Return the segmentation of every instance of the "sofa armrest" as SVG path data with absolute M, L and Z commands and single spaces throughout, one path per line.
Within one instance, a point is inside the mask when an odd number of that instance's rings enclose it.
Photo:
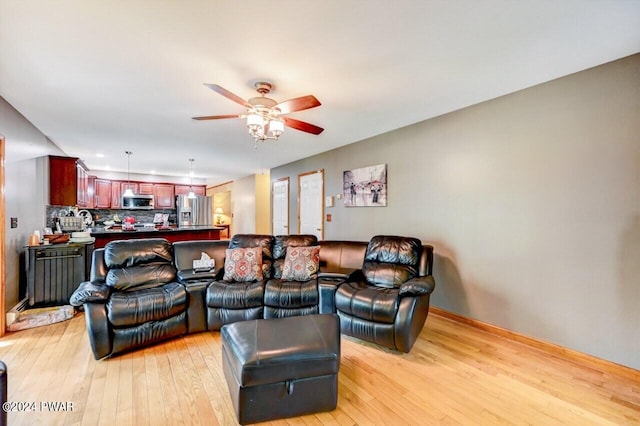
M 399 289 L 399 297 L 412 296 L 418 296 L 427 295 L 433 292 L 435 287 L 435 283 L 434 279 L 432 275 L 428 275 L 426 276 L 416 277 L 402 284 Z
M 357 269 L 351 268 L 334 268 L 332 269 L 321 267 L 318 273 L 318 278 L 337 279 L 347 280 L 350 276 L 352 274 L 357 271 Z
M 77 307 L 89 302 L 106 302 L 111 294 L 112 288 L 101 282 L 95 282 L 87 281 L 81 283 L 77 289 L 73 293 L 70 298 L 70 304 Z

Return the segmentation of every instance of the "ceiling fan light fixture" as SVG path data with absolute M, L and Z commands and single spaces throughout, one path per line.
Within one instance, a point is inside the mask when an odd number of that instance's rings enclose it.
M 250 113 L 247 117 L 247 126 L 251 135 L 262 133 L 264 128 L 264 119 L 261 114 L 254 113 Z
M 191 117 L 195 120 L 213 120 L 231 118 L 245 118 L 248 132 L 255 142 L 254 148 L 257 148 L 257 143 L 267 140 L 277 140 L 284 132 L 284 126 L 311 134 L 318 135 L 325 129 L 312 124 L 291 118 L 279 118 L 283 115 L 316 107 L 322 104 L 312 95 L 293 98 L 279 103 L 266 96 L 274 88 L 271 83 L 261 81 L 253 84 L 260 96 L 254 97 L 247 101 L 216 84 L 204 84 L 208 88 L 234 102 L 241 105 L 247 109 L 247 114 L 235 114 Z
M 269 121 L 268 130 L 268 135 L 273 138 L 277 139 L 280 135 L 281 136 L 284 131 L 284 123 L 282 120 L 276 119 L 274 118 Z

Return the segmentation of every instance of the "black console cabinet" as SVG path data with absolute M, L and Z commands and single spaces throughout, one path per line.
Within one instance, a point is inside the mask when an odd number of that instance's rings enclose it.
M 69 303 L 69 297 L 82 281 L 86 280 L 88 273 L 88 260 L 93 249 L 93 244 L 58 244 L 47 246 L 43 245 L 39 246 L 28 247 L 26 267 L 27 271 L 27 291 L 28 303 L 29 307 L 65 305 Z

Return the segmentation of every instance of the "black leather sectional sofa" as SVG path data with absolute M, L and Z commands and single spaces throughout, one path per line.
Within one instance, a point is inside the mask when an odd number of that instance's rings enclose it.
M 73 306 L 84 306 L 88 334 L 95 358 L 99 359 L 184 334 L 221 329 L 222 325 L 244 320 L 289 317 L 311 314 L 338 313 L 342 333 L 404 352 L 410 351 L 426 320 L 430 295 L 435 285 L 432 275 L 433 248 L 413 238 L 393 236 L 375 236 L 369 242 L 347 241 L 318 241 L 313 235 L 295 235 L 279 236 L 238 234 L 229 241 L 193 241 L 170 243 L 163 239 L 122 240 L 108 243 L 105 248 L 94 250 L 90 281 L 81 283 L 70 299 Z M 206 272 L 195 272 L 192 261 L 200 258 L 203 252 L 215 261 L 216 269 Z

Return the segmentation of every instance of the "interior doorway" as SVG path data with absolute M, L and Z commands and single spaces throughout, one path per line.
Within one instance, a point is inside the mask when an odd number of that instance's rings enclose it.
M 289 235 L 289 185 L 290 182 L 289 177 L 285 177 L 272 182 L 272 188 L 271 192 L 272 196 L 272 235 Z
M 323 219 L 324 215 L 324 170 L 319 170 L 298 175 L 298 232 L 301 234 L 315 234 L 320 241 L 324 238 L 324 223 Z
M 222 232 L 225 238 L 229 238 L 232 234 L 231 229 L 232 223 L 231 190 L 226 191 L 214 192 L 212 198 L 213 219 L 212 223 L 216 226 L 220 226 L 226 229 Z

